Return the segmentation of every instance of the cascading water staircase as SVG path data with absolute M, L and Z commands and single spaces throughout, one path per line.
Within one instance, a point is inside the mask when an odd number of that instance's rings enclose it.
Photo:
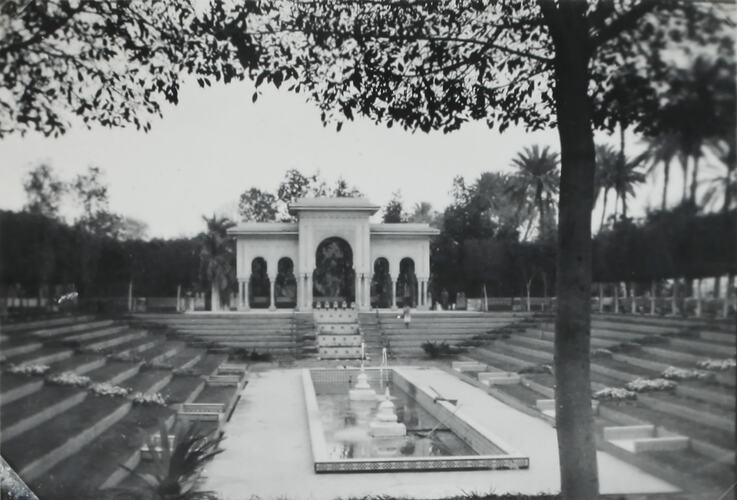
M 314 311 L 314 320 L 316 327 L 317 335 L 318 355 L 320 359 L 361 359 L 363 338 L 358 322 L 358 314 L 356 310 L 348 309 L 323 309 Z

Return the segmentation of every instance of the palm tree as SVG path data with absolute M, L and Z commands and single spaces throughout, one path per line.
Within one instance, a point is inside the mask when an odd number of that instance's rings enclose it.
M 670 171 L 670 166 L 673 159 L 678 156 L 681 149 L 681 143 L 678 134 L 671 132 L 665 132 L 649 139 L 647 154 L 650 161 L 650 165 L 647 171 L 647 175 L 654 174 L 658 166 L 662 164 L 663 170 L 663 185 L 661 206 L 661 210 L 665 210 L 667 202 L 667 192 L 669 183 Z
M 615 211 L 616 215 L 616 206 L 619 199 L 622 201 L 622 214 L 623 218 L 627 218 L 627 199 L 628 195 L 634 196 L 634 186 L 639 183 L 643 183 L 646 178 L 645 174 L 638 170 L 647 157 L 647 153 L 645 152 L 632 159 L 628 159 L 620 154 L 613 174 L 613 188 L 616 194 Z
M 708 205 L 717 200 L 720 194 L 723 196 L 721 211 L 726 212 L 731 208 L 734 198 L 737 193 L 737 155 L 737 138 L 731 133 L 726 133 L 722 139 L 716 138 L 708 139 L 707 146 L 715 158 L 726 167 L 726 171 L 723 176 L 717 176 L 707 181 L 710 185 L 704 196 L 703 201 L 704 205 Z
M 560 178 L 558 153 L 550 151 L 550 147 L 546 146 L 541 149 L 537 144 L 531 147 L 527 147 L 512 160 L 512 166 L 517 167 L 517 172 L 510 178 L 510 191 L 520 203 L 526 203 L 533 202 L 530 211 L 536 210 L 538 219 L 539 236 L 542 236 L 549 228 L 545 226 L 550 223 L 546 207 L 555 206 L 555 199 L 558 193 Z
M 215 311 L 219 310 L 221 305 L 220 292 L 225 289 L 231 281 L 235 270 L 234 264 L 235 260 L 233 245 L 227 234 L 227 229 L 235 225 L 229 218 L 214 215 L 210 218 L 202 216 L 207 226 L 207 232 L 200 235 L 200 264 L 203 277 L 211 285 L 211 310 Z
M 619 155 L 612 146 L 602 144 L 596 146 L 596 159 L 594 205 L 599 192 L 603 190 L 603 197 L 602 212 L 600 224 L 600 230 L 603 228 L 605 219 L 608 195 L 609 191 L 615 188 L 614 176 L 619 160 Z M 617 207 L 615 203 L 615 216 Z

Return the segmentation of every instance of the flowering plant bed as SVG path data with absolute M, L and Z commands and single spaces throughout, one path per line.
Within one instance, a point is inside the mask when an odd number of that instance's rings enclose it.
M 624 386 L 628 390 L 636 392 L 668 391 L 674 391 L 677 385 L 675 382 L 661 378 L 650 379 L 638 378 L 628 383 Z
M 134 404 L 143 405 L 150 405 L 167 406 L 166 400 L 162 394 L 158 392 L 154 393 L 149 393 L 137 392 L 132 396 L 132 400 Z
M 701 369 L 713 371 L 724 371 L 728 370 L 737 366 L 737 362 L 734 358 L 718 359 L 712 359 L 711 358 L 697 362 L 697 367 Z
M 82 388 L 89 386 L 91 380 L 88 376 L 83 376 L 71 371 L 67 371 L 50 376 L 46 378 L 47 383 L 54 385 L 70 386 Z
M 22 364 L 18 365 L 12 365 L 6 369 L 8 373 L 27 376 L 38 376 L 46 374 L 50 369 L 49 365 L 39 364 Z
M 110 384 L 110 383 L 105 382 L 103 383 L 96 383 L 89 386 L 90 391 L 99 396 L 108 397 L 125 397 L 129 395 L 130 389 Z
M 667 379 L 676 380 L 695 380 L 710 381 L 715 379 L 715 373 L 701 370 L 691 369 L 686 369 L 670 366 L 663 371 L 662 376 Z
M 602 401 L 614 401 L 635 400 L 637 396 L 636 393 L 630 390 L 623 388 L 607 387 L 595 392 L 592 397 L 597 400 Z

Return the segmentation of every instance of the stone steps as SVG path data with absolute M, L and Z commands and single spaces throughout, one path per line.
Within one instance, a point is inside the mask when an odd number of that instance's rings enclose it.
M 48 365 L 71 357 L 74 353 L 74 351 L 70 349 L 59 347 L 44 347 L 25 354 L 22 354 L 8 358 L 7 362 L 12 364 L 19 365 L 44 364 Z
M 105 365 L 86 374 L 92 380 L 96 382 L 106 382 L 115 385 L 120 385 L 125 381 L 136 375 L 140 371 L 141 363 L 136 363 L 116 361 L 108 361 Z
M 6 357 L 10 357 L 29 353 L 39 349 L 42 347 L 42 343 L 34 339 L 28 338 L 22 339 L 12 339 L 2 343 L 0 347 L 0 352 Z
M 54 418 L 42 423 L 36 427 L 34 432 L 27 432 L 3 442 L 3 455 L 8 462 L 25 481 L 29 482 L 40 476 L 61 461 L 73 455 L 127 414 L 132 405 L 127 399 L 89 396 L 81 403 L 76 405 Z
M 20 332 L 26 332 L 38 329 L 43 329 L 72 324 L 88 322 L 93 320 L 94 316 L 88 315 L 83 316 L 66 316 L 58 318 L 26 322 L 22 322 L 7 324 L 2 324 L 1 330 L 5 333 L 12 334 Z
M 113 336 L 129 329 L 127 325 L 114 325 L 102 328 L 97 328 L 81 333 L 75 333 L 54 337 L 55 341 L 57 339 L 66 342 L 78 342 L 86 344 L 101 338 Z
M 103 336 L 97 337 L 90 341 L 84 344 L 84 348 L 94 350 L 107 350 L 121 345 L 131 341 L 148 337 L 148 333 L 145 330 L 131 331 L 124 328 L 121 331 L 108 334 Z
M 106 363 L 106 358 L 96 354 L 78 353 L 73 356 L 62 361 L 55 363 L 50 366 L 50 372 L 54 373 L 58 373 L 66 371 L 71 371 L 80 375 L 85 374 L 90 371 L 98 368 L 102 366 Z
M 88 396 L 85 390 L 71 387 L 53 386 L 47 384 L 39 391 L 8 404 L 2 406 L 1 432 L 3 440 L 9 440 L 23 433 L 31 430 L 46 421 L 57 416 L 67 410 L 80 403 Z
M 90 330 L 97 330 L 115 325 L 113 320 L 98 320 L 90 322 L 79 323 L 38 330 L 34 330 L 34 336 L 47 339 L 56 337 L 65 336 L 71 333 L 82 332 Z
M 119 464 L 135 469 L 140 459 L 140 447 L 150 435 L 158 432 L 159 421 L 164 421 L 168 427 L 173 421 L 173 410 L 160 407 L 146 407 L 134 405 L 128 413 L 117 422 L 88 443 L 77 453 L 64 459 L 30 484 L 36 494 L 45 500 L 65 500 L 73 498 L 94 498 L 102 496 L 94 490 L 102 487 L 112 478 L 119 480 L 129 474 Z M 86 481 L 79 481 L 79 471 L 85 471 Z M 118 484 L 114 481 L 107 486 Z
M 0 377 L 0 405 L 0 409 L 3 406 L 35 392 L 41 389 L 44 384 L 43 378 L 39 377 L 30 377 L 7 373 L 3 373 Z

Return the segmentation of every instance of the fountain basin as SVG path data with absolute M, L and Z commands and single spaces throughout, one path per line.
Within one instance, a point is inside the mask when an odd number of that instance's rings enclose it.
M 301 371 L 315 473 L 421 471 L 491 469 L 524 469 L 529 467 L 529 458 L 518 453 L 486 429 L 463 416 L 454 405 L 446 401 L 436 401 L 437 396 L 411 383 L 394 369 L 367 368 L 365 372 L 369 385 L 380 394 L 386 386 L 391 387 L 392 400 L 396 407 L 397 421 L 390 418 L 376 419 L 380 409 L 366 401 L 351 400 L 348 395 L 350 381 L 358 379 L 359 369 L 314 368 Z

